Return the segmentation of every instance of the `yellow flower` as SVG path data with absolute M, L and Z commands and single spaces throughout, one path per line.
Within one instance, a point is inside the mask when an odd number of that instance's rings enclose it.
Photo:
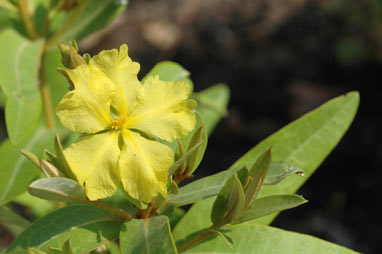
M 190 91 L 190 86 L 183 82 L 165 82 L 156 77 L 151 77 L 142 85 L 137 78 L 139 64 L 131 60 L 127 53 L 128 49 L 126 45 L 122 45 L 119 51 L 115 49 L 103 51 L 91 59 L 88 65 L 81 65 L 73 70 L 67 70 L 68 75 L 74 84 L 75 89 L 67 93 L 57 107 L 56 112 L 63 125 L 72 131 L 87 133 L 64 151 L 66 157 L 71 168 L 79 183 L 85 187 L 89 199 L 94 200 L 104 198 L 113 194 L 120 183 L 127 192 L 134 198 L 145 202 L 149 202 L 160 193 L 165 197 L 167 196 L 167 175 L 169 167 L 173 164 L 173 152 L 169 147 L 156 141 L 155 138 L 170 141 L 185 135 L 193 129 L 195 124 L 195 117 L 193 109 L 196 105 L 195 101 L 187 99 Z

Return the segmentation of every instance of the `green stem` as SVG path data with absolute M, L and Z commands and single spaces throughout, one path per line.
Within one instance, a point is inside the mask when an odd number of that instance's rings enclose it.
M 34 22 L 30 13 L 29 5 L 29 1 L 27 0 L 19 0 L 18 2 L 18 6 L 21 18 L 24 25 L 26 29 L 28 35 L 32 40 L 37 38 L 38 36 L 35 30 Z
M 42 100 L 45 119 L 47 128 L 50 129 L 54 129 L 55 125 L 53 107 L 51 99 L 50 90 L 48 85 L 45 80 L 44 73 L 44 66 L 45 66 L 44 62 L 46 52 L 46 48 L 44 45 L 42 52 L 40 64 L 39 74 L 40 88 L 40 92 Z
M 135 218 L 135 216 L 128 213 L 124 211 L 111 206 L 101 202 L 97 201 L 85 201 L 95 206 L 99 207 L 103 209 L 119 216 L 125 219 L 131 218 Z
M 89 0 L 83 0 L 78 6 L 76 10 L 73 14 L 68 20 L 68 22 L 61 27 L 53 36 L 49 38 L 45 45 L 46 45 L 46 48 L 48 48 L 53 45 L 57 43 L 59 39 L 75 21 L 80 15 L 86 6 Z

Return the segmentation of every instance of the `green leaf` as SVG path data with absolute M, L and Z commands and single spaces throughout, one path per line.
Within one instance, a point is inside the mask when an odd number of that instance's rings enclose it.
M 177 194 L 170 194 L 168 198 L 165 202 L 167 207 L 174 207 L 181 206 L 193 203 L 200 200 L 213 196 L 217 195 L 227 180 L 234 173 L 242 168 L 235 168 L 229 171 L 225 171 L 206 177 L 200 179 L 184 186 L 180 188 Z
M 307 177 L 290 176 L 287 180 L 276 185 L 268 186 L 264 186 L 260 192 L 259 197 L 264 196 L 294 193 L 308 178 L 322 162 L 330 152 L 337 144 L 349 127 L 356 113 L 359 102 L 359 95 L 356 91 L 343 96 L 338 97 L 328 102 L 311 112 L 294 121 L 261 142 L 240 159 L 228 170 L 219 173 L 213 176 L 207 180 L 215 182 L 216 180 L 211 178 L 226 177 L 230 175 L 240 165 L 250 165 L 254 163 L 261 154 L 265 150 L 272 146 L 272 156 L 275 161 L 282 161 L 303 169 Z M 186 237 L 187 235 L 207 227 L 212 223 L 207 216 L 198 216 L 198 214 L 205 214 L 211 211 L 214 199 L 210 198 L 196 203 L 188 212 L 177 225 L 174 231 L 174 237 Z M 266 224 L 270 224 L 277 214 L 272 214 L 255 220 L 257 223 Z M 184 191 L 180 188 L 178 195 Z M 185 188 L 194 183 L 192 183 L 183 187 Z M 175 198 L 170 195 L 169 198 Z
M 296 207 L 307 202 L 303 197 L 297 195 L 291 194 L 281 195 L 268 196 L 261 198 L 256 199 L 244 212 L 242 216 L 238 219 L 230 223 L 235 224 L 241 223 L 261 217 L 276 212 L 278 212 Z
M 197 153 L 198 148 L 204 143 L 201 140 L 200 142 L 196 144 L 187 151 L 187 153 L 182 156 L 173 164 L 169 170 L 168 175 L 172 175 L 172 174 L 176 173 L 176 172 L 187 160 L 189 158 L 194 154 Z
M 214 203 L 211 214 L 211 221 L 215 224 L 223 225 L 241 217 L 245 204 L 245 196 L 243 188 L 240 181 L 235 173 L 226 183 L 219 193 Z
M 122 229 L 120 235 L 121 254 L 140 253 L 148 253 L 146 254 L 155 253 L 172 254 L 177 252 L 171 233 L 169 222 L 167 216 L 158 216 L 145 219 L 129 219 L 123 224 Z
M 41 99 L 39 94 L 38 73 L 43 43 L 42 39 L 31 42 L 26 38 L 20 35 L 15 30 L 7 29 L 0 34 L 0 48 L 7 49 L 0 51 L 0 86 L 3 92 L 7 95 L 6 112 L 6 121 L 9 137 L 12 143 L 17 144 L 21 142 L 33 129 L 39 118 L 41 107 Z
M 104 210 L 94 206 L 82 204 L 83 205 L 73 205 L 65 207 L 50 214 L 37 221 L 20 235 L 14 242 L 7 251 L 7 253 L 17 254 L 26 253 L 29 246 L 40 250 L 49 252 L 49 247 L 56 248 L 62 248 L 63 245 L 69 238 L 73 247 L 73 253 L 78 254 L 86 252 L 109 240 L 117 238 L 119 233 L 122 222 L 114 215 Z
M 86 199 L 85 189 L 76 182 L 70 179 L 66 178 L 52 177 L 54 178 L 47 178 L 39 179 L 30 184 L 28 188 L 29 193 L 34 196 L 38 197 L 42 199 L 61 201 L 66 202 L 70 202 L 84 200 Z
M 165 81 L 183 81 L 189 84 L 193 87 L 193 83 L 190 78 L 189 80 L 190 73 L 179 64 L 175 62 L 169 61 L 163 61 L 161 62 L 156 64 L 146 75 L 142 80 L 143 84 L 149 77 L 153 77 L 157 75 L 159 76 L 160 80 Z
M 72 171 L 66 159 L 62 145 L 58 134 L 56 133 L 54 142 L 54 146 L 58 163 L 58 168 L 62 170 L 65 175 L 72 179 L 76 179 L 75 175 Z
M 5 206 L 0 206 L 0 224 L 9 230 L 14 236 L 18 236 L 21 233 L 28 227 L 30 226 L 30 222 L 25 219 L 7 207 Z
M 42 103 L 39 91 L 37 90 L 34 91 L 18 93 L 14 93 L 8 96 L 7 100 L 5 113 L 6 123 L 7 128 L 10 140 L 14 144 L 19 144 L 24 138 L 28 136 L 35 126 L 39 118 L 41 111 Z
M 279 162 L 271 162 L 268 172 L 264 180 L 264 185 L 272 185 L 276 184 L 280 182 L 286 178 L 291 175 L 296 174 L 303 177 L 304 176 L 304 172 L 302 169 L 291 166 L 289 163 Z
M 246 254 L 260 254 L 265 253 L 279 254 L 312 253 L 339 254 L 351 254 L 356 252 L 341 246 L 307 235 L 287 231 L 267 226 L 259 225 L 255 223 L 246 223 L 244 224 L 234 225 L 226 227 L 224 233 L 233 240 L 233 246 L 232 250 L 228 249 L 224 240 L 218 237 L 212 238 L 186 251 L 186 253 L 217 253 L 221 254 L 225 253 Z
M 73 16 L 79 7 L 76 8 L 68 12 L 63 12 L 52 19 L 51 24 L 48 35 L 49 38 L 60 29 L 65 24 L 69 24 L 68 28 L 65 31 L 60 37 L 60 42 L 65 42 L 71 40 L 78 40 L 78 41 L 94 32 L 99 30 L 104 27 L 112 21 L 116 15 L 122 11 L 127 5 L 124 3 L 127 1 L 104 0 L 88 0 L 85 7 L 82 12 L 78 15 Z
M 11 29 L 7 29 L 0 33 L 0 48 L 7 49 L 0 51 L 0 70 L 0 74 L 1 78 L 0 85 L 5 94 L 8 96 L 14 93 L 18 93 L 26 91 L 34 91 L 38 89 L 37 77 L 43 43 L 43 40 L 31 41 L 20 35 L 15 31 Z
M 196 110 L 200 113 L 205 124 L 206 130 L 209 136 L 212 131 L 217 124 L 223 116 L 227 115 L 227 106 L 229 101 L 230 93 L 228 86 L 224 84 L 217 84 L 202 91 L 193 94 L 192 98 L 196 99 L 198 103 Z
M 249 183 L 248 184 L 245 188 L 245 208 L 246 208 L 251 205 L 252 202 L 254 201 L 258 194 L 261 188 L 266 174 L 267 174 L 271 161 L 271 149 L 268 149 L 258 158 L 252 167 L 249 171 L 248 176 Z
M 187 136 L 180 139 L 181 145 L 185 148 L 187 152 L 191 150 L 197 143 L 202 142 L 202 143 L 197 149 L 195 153 L 191 154 L 186 163 L 189 167 L 187 173 L 192 174 L 197 168 L 201 162 L 203 158 L 207 145 L 208 141 L 208 137 L 204 123 L 203 119 L 198 112 L 195 112 L 196 121 L 194 130 L 190 132 Z
M 306 177 L 292 176 L 276 185 L 270 186 L 264 186 L 260 192 L 260 196 L 276 195 L 283 194 L 291 194 L 297 191 L 303 184 L 313 173 L 338 143 L 349 127 L 355 116 L 359 103 L 359 96 L 358 92 L 351 92 L 346 95 L 335 98 L 316 109 L 284 127 L 261 142 L 236 162 L 233 167 L 244 164 L 249 164 L 253 163 L 261 152 L 272 146 L 272 156 L 274 161 L 282 161 L 303 169 Z M 274 214 L 270 216 L 261 218 L 261 223 L 268 224 L 272 221 L 277 214 Z
M 13 146 L 9 140 L 3 141 L 0 146 L 0 163 L 2 166 L 2 170 L 0 170 L 0 193 L 0 203 L 5 203 L 11 200 L 18 195 L 26 191 L 29 183 L 40 175 L 40 171 L 27 159 L 19 152 L 19 149 L 24 148 L 38 155 L 42 153 L 45 148 L 51 147 L 54 135 L 53 132 L 44 127 L 37 127 L 34 131 L 27 139 L 17 146 Z

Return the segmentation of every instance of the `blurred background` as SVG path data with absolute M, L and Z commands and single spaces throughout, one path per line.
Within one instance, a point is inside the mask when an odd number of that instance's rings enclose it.
M 81 51 L 95 54 L 104 49 L 117 48 L 123 43 L 128 43 L 130 57 L 141 64 L 141 78 L 160 60 L 174 60 L 189 70 L 197 92 L 219 82 L 225 83 L 232 89 L 228 115 L 216 128 L 209 141 L 205 157 L 196 175 L 202 176 L 226 169 L 237 159 L 260 141 L 286 124 L 332 98 L 353 90 L 359 90 L 361 97 L 360 108 L 354 122 L 341 142 L 313 176 L 298 192 L 310 201 L 307 205 L 285 212 L 274 221 L 273 225 L 289 230 L 311 234 L 365 253 L 382 253 L 380 238 L 382 233 L 381 210 L 378 205 L 381 196 L 382 142 L 381 136 L 382 124 L 382 99 L 381 78 L 382 49 L 381 0 L 160 0 L 131 0 L 128 9 L 107 28 L 80 43 Z

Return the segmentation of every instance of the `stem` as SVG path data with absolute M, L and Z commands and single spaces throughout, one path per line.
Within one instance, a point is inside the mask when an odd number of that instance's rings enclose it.
M 56 32 L 53 36 L 49 38 L 45 45 L 46 45 L 46 48 L 48 48 L 54 44 L 58 42 L 59 39 L 67 30 L 75 21 L 82 12 L 86 6 L 89 0 L 83 0 L 78 6 L 76 10 L 73 14 L 68 20 L 68 22 L 61 27 L 61 29 Z
M 29 1 L 27 0 L 19 0 L 18 2 L 18 6 L 21 18 L 24 25 L 26 29 L 28 36 L 33 40 L 37 38 L 38 36 L 35 30 L 35 28 L 33 20 L 30 13 L 29 5 Z
M 179 247 L 177 248 L 179 253 L 184 251 L 192 247 L 206 239 L 211 236 L 215 234 L 215 232 L 213 232 L 221 226 L 217 225 L 214 224 L 208 228 L 200 234 L 194 238 L 187 242 L 183 244 Z
M 46 122 L 46 125 L 48 129 L 54 129 L 55 125 L 53 108 L 51 100 L 50 90 L 48 85 L 45 80 L 44 73 L 44 60 L 46 52 L 46 48 L 44 45 L 42 52 L 40 64 L 39 74 L 40 88 L 41 98 L 42 98 L 44 114 Z
M 119 216 L 125 219 L 131 218 L 135 218 L 135 216 L 128 213 L 124 211 L 111 206 L 101 202 L 97 201 L 85 201 L 95 206 L 99 207 L 103 209 Z

